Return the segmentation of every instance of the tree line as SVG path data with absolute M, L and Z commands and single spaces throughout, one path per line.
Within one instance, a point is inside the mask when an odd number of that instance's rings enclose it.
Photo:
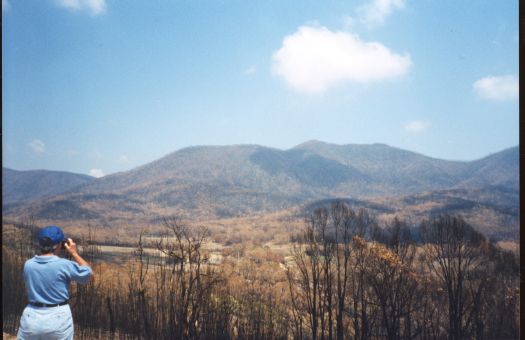
M 381 229 L 365 209 L 358 212 L 341 203 L 335 203 L 329 208 L 318 208 L 306 219 L 306 228 L 293 249 L 295 267 L 289 268 L 287 274 L 292 302 L 294 338 L 328 339 L 517 339 L 519 335 L 519 262 L 515 255 L 498 248 L 459 217 L 445 215 L 426 220 L 416 228 L 410 228 L 402 221 L 396 219 Z
M 320 207 L 306 216 L 303 230 L 292 236 L 292 250 L 288 261 L 243 261 L 242 254 L 237 253 L 237 261 L 226 261 L 218 266 L 209 264 L 209 254 L 202 248 L 209 234 L 206 228 L 189 228 L 177 218 L 165 218 L 166 232 L 154 245 L 161 257 L 154 258 L 145 251 L 142 233 L 138 238 L 135 250 L 128 263 L 120 265 L 96 262 L 99 249 L 91 241 L 93 235 L 88 235 L 81 249 L 85 257 L 95 264 L 96 280 L 85 286 L 72 286 L 71 297 L 77 339 L 107 338 L 112 339 L 466 339 L 519 339 L 519 260 L 515 254 L 501 250 L 475 230 L 460 217 L 444 215 L 428 219 L 415 227 L 396 219 L 381 226 L 367 210 L 356 211 L 343 202 L 336 202 L 328 206 Z M 26 301 L 21 266 L 33 254 L 32 235 L 37 228 L 24 226 L 3 239 L 3 330 L 14 333 Z

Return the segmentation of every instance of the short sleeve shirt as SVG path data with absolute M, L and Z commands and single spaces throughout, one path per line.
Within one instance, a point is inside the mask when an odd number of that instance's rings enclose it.
M 69 299 L 69 286 L 71 281 L 75 281 L 83 284 L 87 283 L 92 273 L 90 266 L 81 266 L 74 262 L 54 255 L 52 256 L 36 256 L 25 262 L 24 269 L 24 278 L 28 295 L 29 302 L 33 302 L 49 304 L 57 304 L 65 301 Z

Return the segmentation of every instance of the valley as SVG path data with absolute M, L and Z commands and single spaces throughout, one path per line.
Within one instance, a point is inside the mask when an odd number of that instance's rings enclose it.
M 206 225 L 217 242 L 235 242 L 240 236 L 245 240 L 256 240 L 270 237 L 278 243 L 290 236 L 285 221 L 297 223 L 309 208 L 334 199 L 342 199 L 355 209 L 366 208 L 373 212 L 379 221 L 388 221 L 396 217 L 408 220 L 414 225 L 429 217 L 448 213 L 461 215 L 479 231 L 496 240 L 517 240 L 519 232 L 518 146 L 474 161 L 466 162 L 440 160 L 381 144 L 359 145 L 339 145 L 310 140 L 286 151 L 254 145 L 212 146 L 189 147 L 172 153 L 160 159 L 126 172 L 109 175 L 99 179 L 81 179 L 81 183 L 60 186 L 54 183 L 73 183 L 74 174 L 15 172 L 9 169 L 3 171 L 4 220 L 21 222 L 31 220 L 40 224 L 59 224 L 76 235 L 86 228 L 96 226 L 107 242 L 122 243 L 129 237 L 134 238 L 143 229 L 159 232 L 166 217 L 177 216 L 188 223 Z

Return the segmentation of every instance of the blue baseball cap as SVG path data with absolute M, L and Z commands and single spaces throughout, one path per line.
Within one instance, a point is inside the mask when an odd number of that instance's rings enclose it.
M 39 231 L 38 236 L 38 240 L 41 246 L 53 246 L 67 240 L 61 228 L 57 226 L 47 226 Z

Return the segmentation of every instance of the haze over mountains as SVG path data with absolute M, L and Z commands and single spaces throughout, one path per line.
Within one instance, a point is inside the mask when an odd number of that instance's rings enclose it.
M 182 149 L 155 161 L 129 171 L 94 179 L 61 173 L 58 177 L 64 178 L 64 182 L 49 182 L 50 188 L 26 184 L 34 182 L 38 174 L 26 173 L 27 177 L 13 176 L 13 171 L 4 168 L 3 182 L 8 189 L 3 191 L 5 215 L 18 216 L 31 213 L 36 219 L 55 220 L 96 220 L 109 226 L 119 219 L 130 221 L 139 219 L 144 223 L 152 223 L 164 215 L 181 214 L 187 218 L 204 217 L 227 217 L 281 210 L 323 199 L 344 198 L 377 203 L 394 210 L 411 205 L 419 205 L 418 198 L 428 203 L 434 192 L 472 202 L 463 207 L 473 210 L 482 191 L 487 207 L 502 207 L 504 213 L 512 217 L 500 223 L 520 224 L 517 210 L 519 187 L 519 156 L 518 147 L 507 149 L 479 160 L 467 162 L 441 160 L 382 144 L 362 145 L 337 145 L 311 140 L 288 150 L 282 150 L 255 145 L 213 146 L 199 146 Z M 428 196 L 416 196 L 423 193 Z
M 26 202 L 63 193 L 71 189 L 94 180 L 91 176 L 66 172 L 42 170 L 19 171 L 6 168 L 2 168 L 2 199 L 4 205 L 19 202 Z

